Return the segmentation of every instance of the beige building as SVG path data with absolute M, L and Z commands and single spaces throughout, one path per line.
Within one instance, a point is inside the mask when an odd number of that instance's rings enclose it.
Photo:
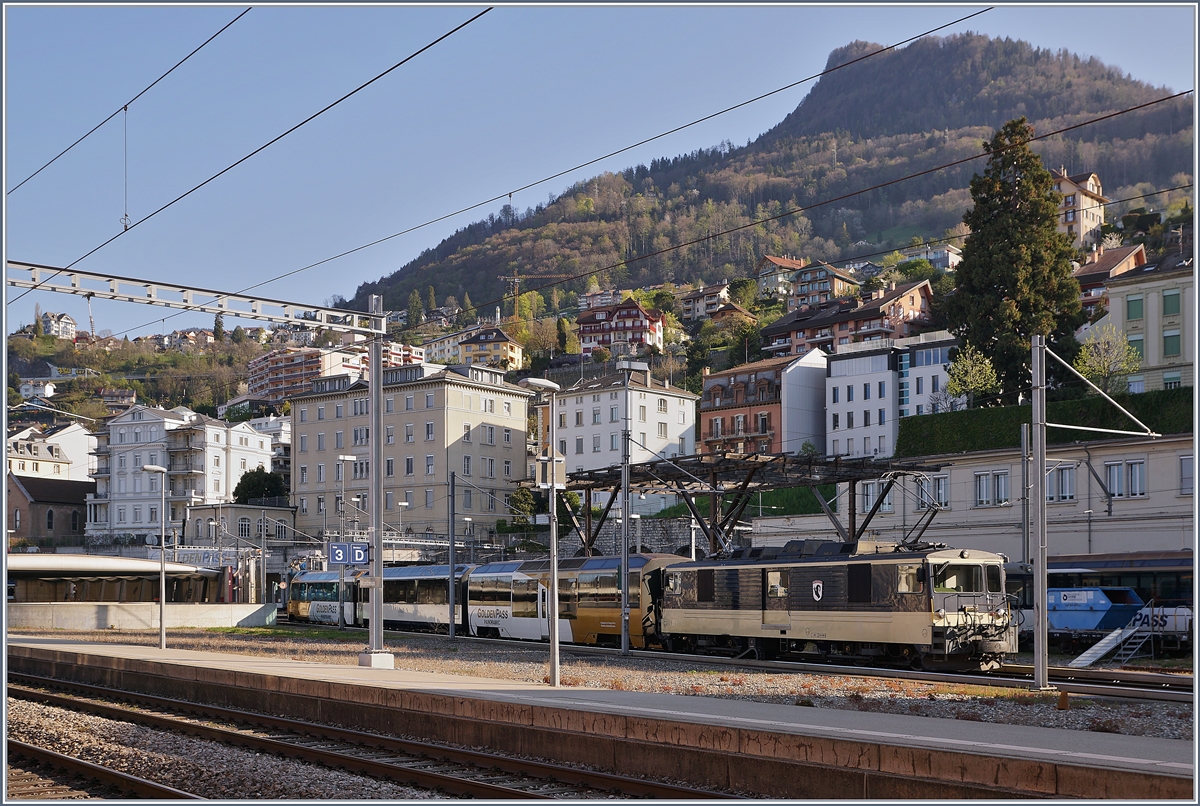
M 7 443 L 7 465 L 10 472 L 20 476 L 34 476 L 81 481 L 89 481 L 89 473 L 96 468 L 95 460 L 91 453 L 97 445 L 97 438 L 77 422 L 45 428 L 35 425 L 16 426 L 9 429 Z
M 450 472 L 457 473 L 457 535 L 486 535 L 498 518 L 511 518 L 506 501 L 526 472 L 526 429 L 529 392 L 503 381 L 503 371 L 476 364 L 447 367 L 425 364 L 384 370 L 384 468 L 370 468 L 369 384 L 349 377 L 318 379 L 309 393 L 292 399 L 292 502 L 297 508 L 296 528 L 305 534 L 333 533 L 367 524 L 372 471 L 384 473 L 384 517 L 386 531 L 443 538 L 448 534 Z
M 1195 549 L 1193 510 L 1195 463 L 1193 435 L 1189 433 L 1150 439 L 1140 437 L 1051 445 L 1047 452 L 1047 496 L 1048 552 L 1053 555 L 1153 550 Z M 911 461 L 945 465 L 925 479 L 903 478 L 894 485 L 869 527 L 869 537 L 882 541 L 900 541 L 928 511 L 929 500 L 946 508 L 936 514 L 922 539 L 955 547 L 1001 552 L 1013 560 L 1026 560 L 1036 553 L 1036 544 L 1028 545 L 1022 531 L 1022 485 L 1020 448 L 970 453 L 916 457 Z M 754 545 L 781 545 L 799 536 L 837 539 L 837 535 L 824 515 L 757 519 L 754 526 Z M 860 519 L 874 504 L 883 482 L 860 483 L 857 505 Z M 845 513 L 846 485 L 839 485 L 838 512 Z
M 486 327 L 458 343 L 462 351 L 460 361 L 466 364 L 481 363 L 507 370 L 513 370 L 522 368 L 524 358 L 523 347 L 497 327 Z
M 707 318 L 721 306 L 730 299 L 728 282 L 724 282 L 706 287 L 701 284 L 697 289 L 683 294 L 680 298 L 683 321 L 697 321 Z
M 1140 373 L 1129 378 L 1131 392 L 1135 392 L 1194 385 L 1194 352 L 1196 316 L 1192 254 L 1176 252 L 1108 280 L 1108 316 L 1096 324 L 1112 323 L 1143 356 Z
M 1089 172 L 1069 176 L 1065 174 L 1065 168 L 1051 171 L 1055 190 L 1063 195 L 1059 213 L 1058 231 L 1069 235 L 1075 249 L 1088 248 L 1100 242 L 1100 229 L 1104 221 L 1104 207 L 1109 201 L 1103 194 L 1102 186 L 1097 174 Z

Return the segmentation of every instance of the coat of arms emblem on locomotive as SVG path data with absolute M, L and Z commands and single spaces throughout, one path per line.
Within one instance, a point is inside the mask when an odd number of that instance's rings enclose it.
M 823 595 L 823 582 L 820 580 L 814 580 L 812 584 L 812 593 L 814 601 L 820 601 Z

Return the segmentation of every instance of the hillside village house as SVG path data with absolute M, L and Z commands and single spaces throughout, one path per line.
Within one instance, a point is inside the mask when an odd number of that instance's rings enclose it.
M 1108 281 L 1108 316 L 1096 324 L 1112 323 L 1142 355 L 1142 364 L 1138 374 L 1129 377 L 1129 389 L 1133 392 L 1194 385 L 1194 353 L 1196 318 L 1193 254 L 1175 252 L 1160 259 L 1138 267 Z
M 806 267 L 810 263 L 805 259 L 793 259 L 789 257 L 780 257 L 767 255 L 760 260 L 756 268 L 759 297 L 787 298 L 792 292 L 792 277 L 797 271 Z
M 441 364 L 451 364 L 466 363 L 464 359 L 465 353 L 460 346 L 462 342 L 489 326 L 478 323 L 461 330 L 430 339 L 422 346 L 424 353 L 423 360 L 428 363 Z
M 602 307 L 608 307 L 619 304 L 623 300 L 625 295 L 632 292 L 628 290 L 609 289 L 578 295 L 578 304 L 580 311 L 584 311 Z
M 1068 176 L 1063 168 L 1050 170 L 1056 191 L 1062 194 L 1057 230 L 1068 235 L 1075 249 L 1087 248 L 1100 242 L 1100 230 L 1104 220 L 1104 207 L 1110 200 L 1103 196 L 1103 189 L 1098 175 L 1092 171 Z
M 898 286 L 893 283 L 864 297 L 835 300 L 820 305 L 801 308 L 784 315 L 781 319 L 762 329 L 763 349 L 776 357 L 804 354 L 816 347 L 829 352 L 842 345 L 880 339 L 910 337 L 929 324 L 932 301 L 932 288 L 926 281 Z
M 88 498 L 87 537 L 102 544 L 132 535 L 135 540 L 160 533 L 162 474 L 143 471 L 144 464 L 167 468 L 167 528 L 183 528 L 189 505 L 231 502 L 233 490 L 244 473 L 260 467 L 267 468 L 271 462 L 270 440 L 245 423 L 231 424 L 199 414 L 183 406 L 168 410 L 139 405 L 107 421 L 105 429 L 97 434 L 98 466 L 92 474 L 97 482 L 96 493 Z
M 524 359 L 523 346 L 496 327 L 485 327 L 475 332 L 460 342 L 461 354 L 460 361 L 468 365 L 481 363 L 509 370 L 521 369 Z
M 532 393 L 504 381 L 504 371 L 478 363 L 448 366 L 421 364 L 383 370 L 384 468 L 370 467 L 369 382 L 345 376 L 315 379 L 309 392 L 291 399 L 292 443 L 291 501 L 297 508 L 296 529 L 312 536 L 342 529 L 342 517 L 366 519 L 372 472 L 383 472 L 384 490 L 383 514 L 386 531 L 445 537 L 448 533 L 450 472 L 457 473 L 457 514 L 472 520 L 458 524 L 458 533 L 493 530 L 497 519 L 511 517 L 506 503 L 517 482 L 525 478 L 527 403 Z
M 1047 451 L 1049 473 L 1046 486 L 1048 549 L 1051 555 L 1195 549 L 1194 494 L 1194 446 L 1192 434 L 1174 434 L 1152 439 L 1142 437 L 1050 444 Z M 945 509 L 935 514 L 922 539 L 969 550 L 975 549 L 1002 553 L 1014 560 L 1029 561 L 1036 555 L 1037 546 L 1028 544 L 1021 530 L 1022 460 L 1020 447 L 984 451 L 905 458 L 920 464 L 942 465 L 942 469 L 927 476 L 901 478 L 888 494 L 868 528 L 868 539 L 891 542 L 903 539 L 934 502 Z M 757 519 L 754 523 L 753 545 L 781 545 L 798 532 L 815 538 L 840 539 L 824 515 Z M 883 480 L 858 484 L 857 511 L 866 514 L 874 504 L 884 485 Z M 846 484 L 837 491 L 844 502 Z
M 652 347 L 662 350 L 664 345 L 663 317 L 656 312 L 647 310 L 632 297 L 617 305 L 604 308 L 594 308 L 580 314 L 576 323 L 583 356 L 588 357 L 597 349 L 607 349 L 613 356 L 633 355 Z
M 829 456 L 890 456 L 895 449 L 899 420 L 904 417 L 936 413 L 949 407 L 960 408 L 966 401 L 950 398 L 945 392 L 946 368 L 950 362 L 949 353 L 959 343 L 948 331 L 937 331 L 903 339 L 886 339 L 839 346 L 837 352 L 829 357 L 829 374 L 825 399 L 826 425 L 825 453 Z
M 27 400 L 37 397 L 40 398 L 50 398 L 55 394 L 57 385 L 52 381 L 41 379 L 35 379 L 22 382 L 18 390 L 22 397 Z
M 792 311 L 805 306 L 815 306 L 833 300 L 856 294 L 860 287 L 858 280 L 847 270 L 839 269 L 823 262 L 818 262 L 794 272 L 791 279 L 791 287 L 788 298 L 788 310 Z
M 899 250 L 906 260 L 926 259 L 935 269 L 945 271 L 954 271 L 963 258 L 961 249 L 951 244 L 941 243 L 943 244 L 927 244 L 920 246 L 914 246 Z
M 720 283 L 706 287 L 702 285 L 696 289 L 679 296 L 682 310 L 682 321 L 698 321 L 706 318 L 724 303 L 729 301 L 729 285 L 726 280 Z
M 1103 309 L 1108 282 L 1112 278 L 1122 275 L 1144 265 L 1146 261 L 1146 253 L 1143 245 L 1106 249 L 1101 244 L 1089 252 L 1085 263 L 1074 270 L 1073 275 L 1080 284 L 1081 294 L 1081 304 L 1089 319 Z
M 43 312 L 41 319 L 43 334 L 74 341 L 77 331 L 77 325 L 73 318 L 65 313 L 59 313 Z

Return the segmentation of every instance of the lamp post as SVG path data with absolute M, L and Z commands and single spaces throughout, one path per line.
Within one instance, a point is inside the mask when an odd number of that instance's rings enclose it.
M 538 460 L 544 463 L 543 477 L 538 486 L 548 490 L 549 521 L 550 581 L 548 596 L 550 601 L 549 608 L 548 635 L 551 647 L 549 677 L 550 687 L 558 687 L 560 683 L 560 665 L 558 611 L 558 530 L 556 503 L 556 493 L 558 482 L 557 466 L 559 462 L 556 451 L 555 430 L 555 394 L 561 390 L 560 385 L 551 381 L 527 377 L 518 383 L 523 387 L 535 389 L 548 398 L 549 430 L 549 445 L 545 457 Z M 541 425 L 539 421 L 539 441 L 541 437 Z
M 624 428 L 622 438 L 622 474 L 621 481 L 622 509 L 620 586 L 622 619 L 621 624 L 621 654 L 628 655 L 630 647 L 629 624 L 630 613 L 629 580 L 629 543 L 630 503 L 630 486 L 629 469 L 631 449 L 631 410 L 632 404 L 630 384 L 632 373 L 636 371 L 649 372 L 649 365 L 643 362 L 624 360 L 618 363 L 618 369 L 624 372 L 625 406 Z
M 160 530 L 160 555 L 159 598 L 160 602 L 159 613 L 160 626 L 159 649 L 166 649 L 165 605 L 166 591 L 165 557 L 166 523 L 165 517 L 166 499 L 167 468 L 157 465 L 146 464 L 142 466 L 143 472 L 161 474 L 160 484 L 161 506 L 159 514 Z

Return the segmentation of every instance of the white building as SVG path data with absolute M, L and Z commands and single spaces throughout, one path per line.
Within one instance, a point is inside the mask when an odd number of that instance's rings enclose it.
M 72 317 L 65 313 L 59 313 L 43 312 L 42 317 L 42 327 L 44 335 L 51 335 L 63 339 L 74 340 L 78 328 Z
M 952 398 L 944 391 L 950 351 L 958 342 L 948 331 L 937 331 L 899 340 L 878 340 L 837 346 L 838 352 L 829 357 L 829 374 L 826 392 L 826 454 L 830 456 L 891 456 L 895 448 L 899 418 L 961 407 L 965 401 Z
M 161 527 L 161 474 L 143 471 L 143 465 L 157 465 L 168 469 L 167 508 L 168 530 L 182 526 L 189 505 L 230 502 L 235 488 L 244 472 L 271 465 L 272 455 L 269 437 L 258 433 L 247 423 L 232 424 L 200 415 L 184 407 L 166 410 L 139 405 L 113 418 L 97 436 L 98 466 L 92 474 L 97 482 L 97 492 L 89 498 L 86 536 L 93 542 L 104 543 L 125 535 L 133 535 L 134 540 L 157 534 Z
M 9 471 L 18 476 L 37 476 L 77 481 L 90 481 L 90 469 L 95 468 L 95 459 L 90 455 L 97 442 L 97 438 L 79 423 L 70 423 L 43 430 L 37 426 L 27 426 L 9 430 L 7 442 L 7 463 Z
M 631 372 L 629 386 L 625 388 L 625 374 L 621 372 L 583 381 L 555 394 L 555 437 L 559 454 L 565 457 L 567 472 L 599 469 L 622 463 L 621 438 L 628 405 L 630 413 L 631 448 L 630 461 L 634 463 L 697 453 L 695 438 L 696 395 L 650 377 L 649 372 Z M 655 512 L 674 502 L 672 496 L 650 496 L 633 500 L 634 511 L 641 513 Z M 550 436 L 550 424 L 543 405 L 540 419 L 543 431 L 540 445 L 544 451 Z M 528 471 L 533 478 L 532 465 Z
M 55 393 L 56 389 L 56 384 L 52 381 L 41 379 L 35 379 L 22 382 L 18 390 L 22 397 L 27 400 L 35 397 L 48 398 L 52 397 Z
M 278 416 L 271 415 L 264 417 L 252 418 L 246 422 L 257 432 L 270 437 L 270 445 L 272 453 L 272 460 L 269 468 L 271 472 L 282 475 L 286 486 L 290 489 L 291 461 L 291 433 L 292 425 L 290 416 Z
M 787 364 L 781 371 L 781 407 L 782 433 L 781 446 L 783 452 L 792 453 L 800 451 L 806 442 L 810 442 L 820 452 L 825 442 L 825 411 L 824 406 L 829 356 L 823 351 L 815 348 L 808 353 Z

